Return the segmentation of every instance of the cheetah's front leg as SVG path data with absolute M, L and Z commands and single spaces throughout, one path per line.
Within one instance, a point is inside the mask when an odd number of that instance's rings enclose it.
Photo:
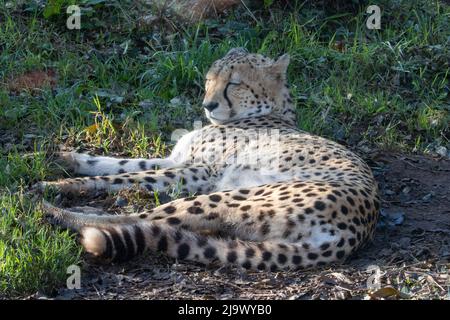
M 40 182 L 37 187 L 41 192 L 48 186 L 56 188 L 59 192 L 73 194 L 101 192 L 116 192 L 120 190 L 137 186 L 152 191 L 165 191 L 171 186 L 178 184 L 182 193 L 199 193 L 210 192 L 215 180 L 211 178 L 211 171 L 208 167 L 201 165 L 195 166 L 182 166 L 176 168 L 127 173 L 112 175 L 65 179 L 54 182 Z
M 163 158 L 147 159 L 125 159 L 100 156 L 92 156 L 87 154 L 71 152 L 60 152 L 58 155 L 59 160 L 70 170 L 77 174 L 91 176 L 102 176 L 118 174 L 130 172 L 136 172 L 149 170 L 159 168 L 169 168 L 174 167 L 178 164 L 170 158 L 161 159 Z

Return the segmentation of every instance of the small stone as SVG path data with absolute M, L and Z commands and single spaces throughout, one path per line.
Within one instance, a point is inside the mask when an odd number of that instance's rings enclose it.
M 115 203 L 116 206 L 121 207 L 126 207 L 124 206 L 128 205 L 128 200 L 124 198 L 119 196 L 116 200 Z
M 157 16 L 151 15 L 147 15 L 140 18 L 139 21 L 142 25 L 145 25 L 150 26 L 157 22 L 159 18 Z
M 448 156 L 448 152 L 446 147 L 442 146 L 436 148 L 436 153 L 443 157 L 447 157 Z
M 170 104 L 175 105 L 180 105 L 182 102 L 180 98 L 178 97 L 176 97 L 170 100 Z
M 147 99 L 145 100 L 144 100 L 140 102 L 139 102 L 138 106 L 144 109 L 151 109 L 154 105 L 153 101 L 152 101 L 148 99 Z
M 406 186 L 406 187 L 402 189 L 402 193 L 407 194 L 411 191 L 411 188 L 408 186 Z
M 429 202 L 433 196 L 434 195 L 431 191 L 431 193 L 429 193 L 422 197 L 422 201 L 427 202 Z

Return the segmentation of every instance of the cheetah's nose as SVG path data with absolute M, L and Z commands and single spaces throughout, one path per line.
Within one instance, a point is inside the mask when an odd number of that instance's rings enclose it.
M 210 102 L 206 104 L 203 104 L 203 107 L 206 109 L 211 112 L 212 111 L 218 107 L 219 105 L 219 103 L 215 102 Z

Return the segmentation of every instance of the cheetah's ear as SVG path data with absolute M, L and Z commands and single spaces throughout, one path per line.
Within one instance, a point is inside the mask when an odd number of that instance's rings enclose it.
M 245 48 L 241 47 L 236 47 L 238 48 L 233 48 L 229 50 L 229 52 L 225 55 L 228 56 L 239 56 L 243 55 L 248 54 L 248 52 Z
M 289 54 L 284 54 L 278 58 L 272 65 L 271 68 L 276 72 L 280 74 L 286 74 L 287 70 L 288 67 L 290 62 L 290 58 Z

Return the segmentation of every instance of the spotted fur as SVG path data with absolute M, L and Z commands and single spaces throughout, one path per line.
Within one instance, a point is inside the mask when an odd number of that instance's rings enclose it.
M 285 79 L 289 58 L 286 54 L 275 60 L 237 48 L 232 50 L 223 58 L 215 62 L 207 74 L 205 98 L 203 104 L 206 114 L 212 124 L 189 133 L 181 138 L 167 159 L 118 159 L 106 157 L 92 157 L 84 154 L 68 153 L 61 155 L 74 171 L 87 177 L 42 183 L 41 188 L 51 184 L 66 193 L 113 191 L 139 186 L 152 191 L 163 191 L 175 184 L 180 185 L 183 193 L 196 195 L 173 201 L 143 213 L 127 216 L 88 215 L 46 205 L 46 210 L 56 222 L 81 232 L 83 245 L 88 252 L 104 260 L 125 261 L 145 251 L 162 252 L 175 258 L 206 263 L 232 264 L 255 270 L 279 270 L 309 268 L 343 260 L 372 238 L 379 211 L 379 201 L 376 184 L 370 169 L 360 158 L 339 144 L 297 129 L 295 108 Z

